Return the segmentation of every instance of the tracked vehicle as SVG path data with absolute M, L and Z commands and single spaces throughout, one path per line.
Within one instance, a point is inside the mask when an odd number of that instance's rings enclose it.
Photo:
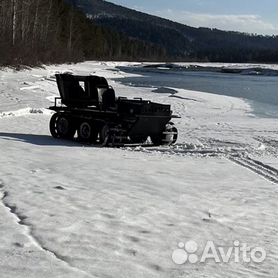
M 57 74 L 56 79 L 60 96 L 55 98 L 55 105 L 48 108 L 56 112 L 52 117 L 50 121 L 50 131 L 53 137 L 64 139 L 74 139 L 83 142 L 105 146 L 123 146 L 129 144 L 144 144 L 149 137 L 153 145 L 168 145 L 173 144 L 177 141 L 178 131 L 170 119 L 178 117 L 173 115 L 169 105 L 160 104 L 139 98 L 129 99 L 122 97 L 116 98 L 114 91 L 105 78 L 97 76 L 81 76 L 66 74 Z

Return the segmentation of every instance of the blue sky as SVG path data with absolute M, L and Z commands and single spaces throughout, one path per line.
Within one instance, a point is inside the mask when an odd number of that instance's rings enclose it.
M 278 34 L 278 0 L 139 0 L 107 0 L 110 2 L 163 17 L 189 25 L 197 27 L 205 27 L 216 28 L 226 30 L 242 31 L 245 32 L 263 34 Z

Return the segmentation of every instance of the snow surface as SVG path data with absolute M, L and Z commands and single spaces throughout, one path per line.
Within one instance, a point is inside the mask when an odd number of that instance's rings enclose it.
M 240 99 L 173 88 L 132 88 L 115 82 L 111 79 L 128 76 L 114 67 L 120 65 L 133 66 L 139 63 L 97 62 L 87 62 L 74 65 L 48 66 L 44 68 L 15 72 L 9 68 L 0 71 L 0 233 L 0 256 L 1 278 L 16 277 L 157 277 L 278 277 L 277 265 L 278 247 L 277 234 L 278 204 L 277 200 L 278 188 L 278 130 L 277 119 L 254 117 L 247 103 Z M 119 96 L 140 97 L 172 105 L 172 110 L 182 117 L 174 121 L 179 130 L 179 139 L 176 145 L 171 147 L 140 147 L 115 149 L 84 146 L 78 143 L 53 139 L 49 134 L 48 125 L 51 113 L 47 108 L 58 94 L 53 74 L 60 71 L 81 74 L 96 74 L 107 77 Z M 210 239 L 218 246 L 232 246 L 235 239 L 252 247 L 261 246 L 267 251 L 267 259 L 262 263 L 239 263 L 217 264 L 213 262 L 179 265 L 174 264 L 171 257 L 179 242 L 184 242 L 194 239 L 201 247 Z

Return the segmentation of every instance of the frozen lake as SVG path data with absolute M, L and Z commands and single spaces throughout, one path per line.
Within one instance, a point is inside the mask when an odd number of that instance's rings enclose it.
M 252 108 L 255 115 L 262 117 L 278 117 L 278 112 L 277 108 L 278 102 L 278 95 L 277 91 L 278 85 L 278 80 L 277 76 L 246 75 L 227 73 L 203 71 L 194 71 L 159 68 L 133 67 L 117 67 L 122 71 L 139 75 L 118 80 L 126 85 L 140 87 L 169 87 L 182 89 L 186 89 L 236 97 L 242 98 L 248 101 Z

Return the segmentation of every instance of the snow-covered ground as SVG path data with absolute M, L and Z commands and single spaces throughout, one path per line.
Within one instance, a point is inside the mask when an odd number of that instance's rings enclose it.
M 1 278 L 29 276 L 34 278 L 47 277 L 194 277 L 277 277 L 278 273 L 278 222 L 278 137 L 278 126 L 277 119 L 253 117 L 249 106 L 242 100 L 230 97 L 170 88 L 132 88 L 115 82 L 111 79 L 128 75 L 114 68 L 119 65 L 130 65 L 130 63 L 101 62 L 87 62 L 75 65 L 48 66 L 43 69 L 35 69 L 17 72 L 8 69 L 0 71 L 0 233 L 0 256 Z M 58 93 L 53 77 L 54 72 L 66 70 L 79 74 L 97 74 L 107 77 L 119 96 L 140 97 L 172 105 L 172 110 L 182 117 L 174 121 L 180 132 L 177 144 L 171 147 L 144 147 L 113 149 L 85 146 L 72 142 L 56 140 L 49 136 L 48 125 L 51 114 L 47 108 Z M 179 242 L 193 240 L 200 246 L 196 254 L 200 256 L 207 241 L 213 241 L 216 246 L 229 247 L 237 240 L 251 247 L 263 247 L 268 254 L 263 263 L 237 263 L 233 259 L 228 263 L 218 263 L 212 262 L 177 265 L 172 261 L 172 254 Z M 171 89 L 177 90 L 178 94 L 171 94 Z

